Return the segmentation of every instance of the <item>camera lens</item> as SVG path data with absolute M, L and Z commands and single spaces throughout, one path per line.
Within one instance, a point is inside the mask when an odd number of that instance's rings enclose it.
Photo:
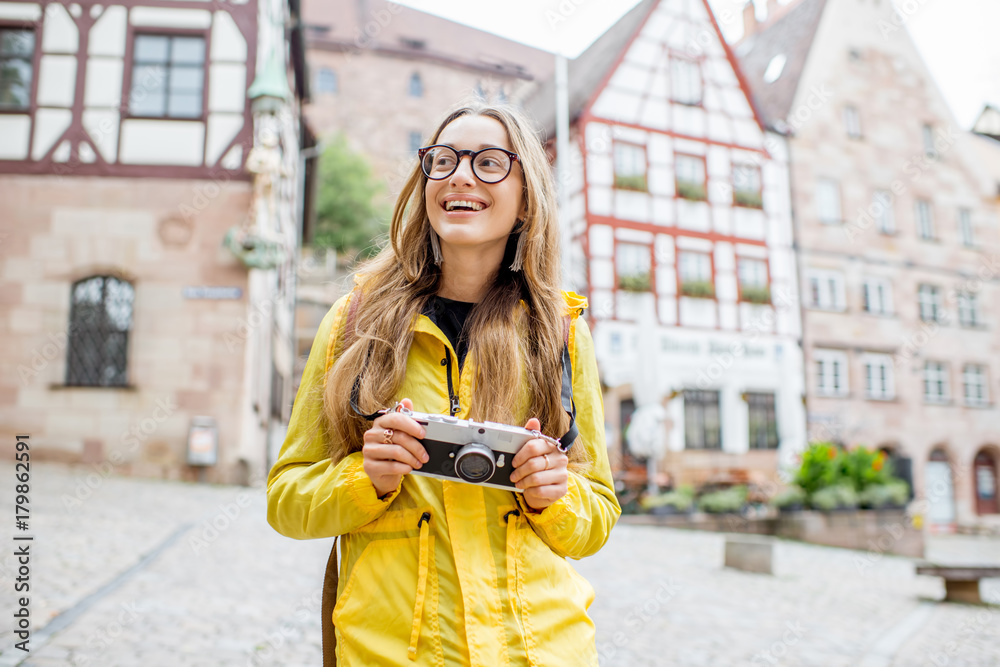
M 455 470 L 458 477 L 467 482 L 476 483 L 485 482 L 493 476 L 496 468 L 492 450 L 487 446 L 473 442 L 462 447 L 455 459 Z

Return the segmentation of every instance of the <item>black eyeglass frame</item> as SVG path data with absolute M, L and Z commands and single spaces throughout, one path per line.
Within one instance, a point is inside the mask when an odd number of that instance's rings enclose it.
M 515 162 L 519 162 L 518 154 L 499 147 L 487 147 L 478 151 L 466 150 L 459 150 L 445 144 L 436 144 L 420 148 L 417 152 L 422 173 L 430 180 L 443 180 L 453 175 L 458 168 L 463 157 L 469 156 L 471 169 L 475 177 L 485 184 L 494 184 L 502 182 L 510 175 Z M 478 155 L 491 150 L 497 150 L 506 154 L 511 160 L 507 173 L 497 181 L 487 181 L 481 178 L 475 168 L 475 160 Z M 447 148 L 456 153 L 457 159 L 454 168 L 446 175 L 439 177 L 433 177 L 424 169 L 424 156 L 433 148 Z

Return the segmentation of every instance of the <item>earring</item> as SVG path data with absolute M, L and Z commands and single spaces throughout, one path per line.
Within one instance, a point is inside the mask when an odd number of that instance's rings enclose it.
M 524 231 L 525 224 L 523 220 L 518 220 L 518 223 L 516 227 L 518 230 L 518 237 L 515 255 L 512 264 L 510 265 L 510 269 L 515 272 L 521 271 L 523 267 L 523 261 L 525 252 L 526 240 L 526 234 Z
M 435 265 L 439 266 L 442 264 L 443 258 L 439 238 L 435 230 L 433 228 L 429 229 L 430 242 L 432 250 L 433 260 Z

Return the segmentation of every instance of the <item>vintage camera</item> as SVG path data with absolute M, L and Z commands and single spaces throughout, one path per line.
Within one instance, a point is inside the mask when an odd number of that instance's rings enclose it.
M 411 473 L 451 481 L 458 481 L 511 491 L 520 492 L 509 479 L 513 470 L 512 461 L 515 455 L 526 442 L 535 438 L 550 439 L 545 436 L 521 427 L 490 422 L 477 422 L 446 415 L 428 414 L 397 408 L 401 412 L 411 417 L 425 428 L 427 436 L 421 441 L 430 459 L 419 469 Z

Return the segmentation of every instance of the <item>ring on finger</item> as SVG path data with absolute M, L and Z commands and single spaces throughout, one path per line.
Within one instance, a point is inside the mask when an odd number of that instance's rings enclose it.
M 385 429 L 383 433 L 383 444 L 392 444 L 392 438 L 394 434 L 394 429 Z
M 550 467 L 550 462 L 548 458 L 548 454 L 546 454 L 542 457 L 545 459 L 546 464 L 544 470 L 548 470 Z

